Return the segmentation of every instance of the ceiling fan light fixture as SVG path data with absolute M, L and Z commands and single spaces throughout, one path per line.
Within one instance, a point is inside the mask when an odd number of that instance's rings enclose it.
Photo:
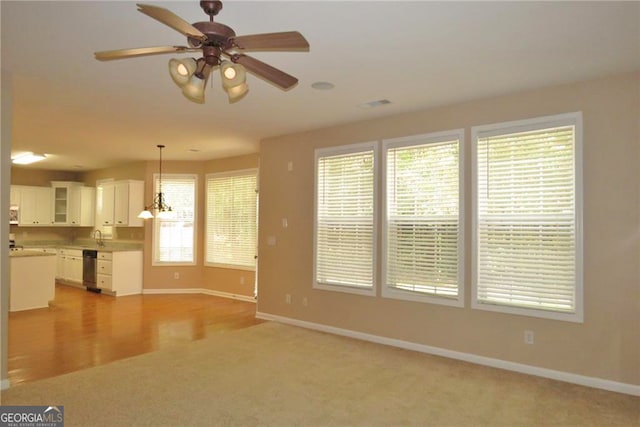
M 173 59 L 169 60 L 169 72 L 171 77 L 178 87 L 182 87 L 189 83 L 190 78 L 196 71 L 197 67 L 197 63 L 195 59 L 191 58 L 184 59 Z
M 199 5 L 209 17 L 209 22 L 196 22 L 191 24 L 169 10 L 158 6 L 138 4 L 138 11 L 177 31 L 187 38 L 187 46 L 163 46 L 123 49 L 95 52 L 95 59 L 102 61 L 106 61 L 152 55 L 201 51 L 202 57 L 197 59 L 190 58 L 182 60 L 174 59 L 169 61 L 170 74 L 175 83 L 183 89 L 183 94 L 193 102 L 204 103 L 204 88 L 211 69 L 220 66 L 224 90 L 234 88 L 229 93 L 231 103 L 239 99 L 247 93 L 246 78 L 246 69 L 283 90 L 291 89 L 298 83 L 298 79 L 262 61 L 240 52 L 261 51 L 309 51 L 309 42 L 297 31 L 289 31 L 238 36 L 232 28 L 214 21 L 214 17 L 222 8 L 222 1 L 202 0 Z M 230 61 L 221 61 L 222 55 L 228 57 Z
M 229 99 L 229 103 L 234 103 L 242 99 L 248 93 L 249 89 L 247 83 L 242 83 L 242 84 L 229 88 L 224 88 L 227 94 Z
M 205 101 L 205 88 L 207 79 L 205 78 L 198 77 L 197 74 L 193 74 L 189 80 L 187 84 L 182 87 L 182 92 L 185 97 L 191 101 L 196 103 L 203 104 Z
M 223 86 L 226 89 L 234 87 L 245 84 L 246 80 L 246 70 L 242 65 L 233 63 L 225 60 L 221 62 L 220 66 L 220 70 L 222 78 Z

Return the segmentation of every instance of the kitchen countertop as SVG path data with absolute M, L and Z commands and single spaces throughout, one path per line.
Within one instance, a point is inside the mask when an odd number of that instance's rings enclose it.
M 56 256 L 56 254 L 54 253 L 47 253 L 39 251 L 24 249 L 26 250 L 22 250 L 10 251 L 9 253 L 9 257 L 12 258 L 30 257 L 43 256 Z
M 102 247 L 95 245 L 60 245 L 52 247 L 65 249 L 84 250 L 96 250 L 102 252 L 114 252 L 135 251 L 139 251 L 143 248 L 135 247 L 120 247 L 106 246 Z
M 94 250 L 106 252 L 143 251 L 143 243 L 131 242 L 117 242 L 105 241 L 105 246 L 99 246 L 91 239 L 82 239 L 82 240 L 70 242 L 68 241 L 39 241 L 17 242 L 25 251 L 34 248 L 72 249 L 75 250 Z

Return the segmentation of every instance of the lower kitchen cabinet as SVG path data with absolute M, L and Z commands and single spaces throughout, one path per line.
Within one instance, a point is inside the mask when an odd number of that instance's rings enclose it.
M 116 296 L 120 296 L 138 294 L 142 293 L 143 260 L 142 251 L 117 251 L 111 252 L 103 251 L 99 251 L 97 262 L 97 286 L 106 293 L 111 293 Z
M 57 261 L 56 278 L 60 280 L 77 284 L 81 284 L 83 280 L 83 265 L 82 250 L 70 249 L 61 249 L 63 248 L 57 250 Z

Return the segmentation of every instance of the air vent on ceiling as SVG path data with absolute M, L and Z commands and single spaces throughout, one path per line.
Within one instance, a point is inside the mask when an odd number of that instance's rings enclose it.
M 386 99 L 382 99 L 380 100 L 372 101 L 367 103 L 359 104 L 358 107 L 365 109 L 373 108 L 376 107 L 384 105 L 391 104 L 391 101 L 390 101 Z

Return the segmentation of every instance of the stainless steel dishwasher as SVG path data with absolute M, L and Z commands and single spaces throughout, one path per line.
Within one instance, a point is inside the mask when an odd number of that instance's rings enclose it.
M 89 291 L 100 293 L 101 291 L 97 286 L 97 250 L 83 250 L 83 286 Z

